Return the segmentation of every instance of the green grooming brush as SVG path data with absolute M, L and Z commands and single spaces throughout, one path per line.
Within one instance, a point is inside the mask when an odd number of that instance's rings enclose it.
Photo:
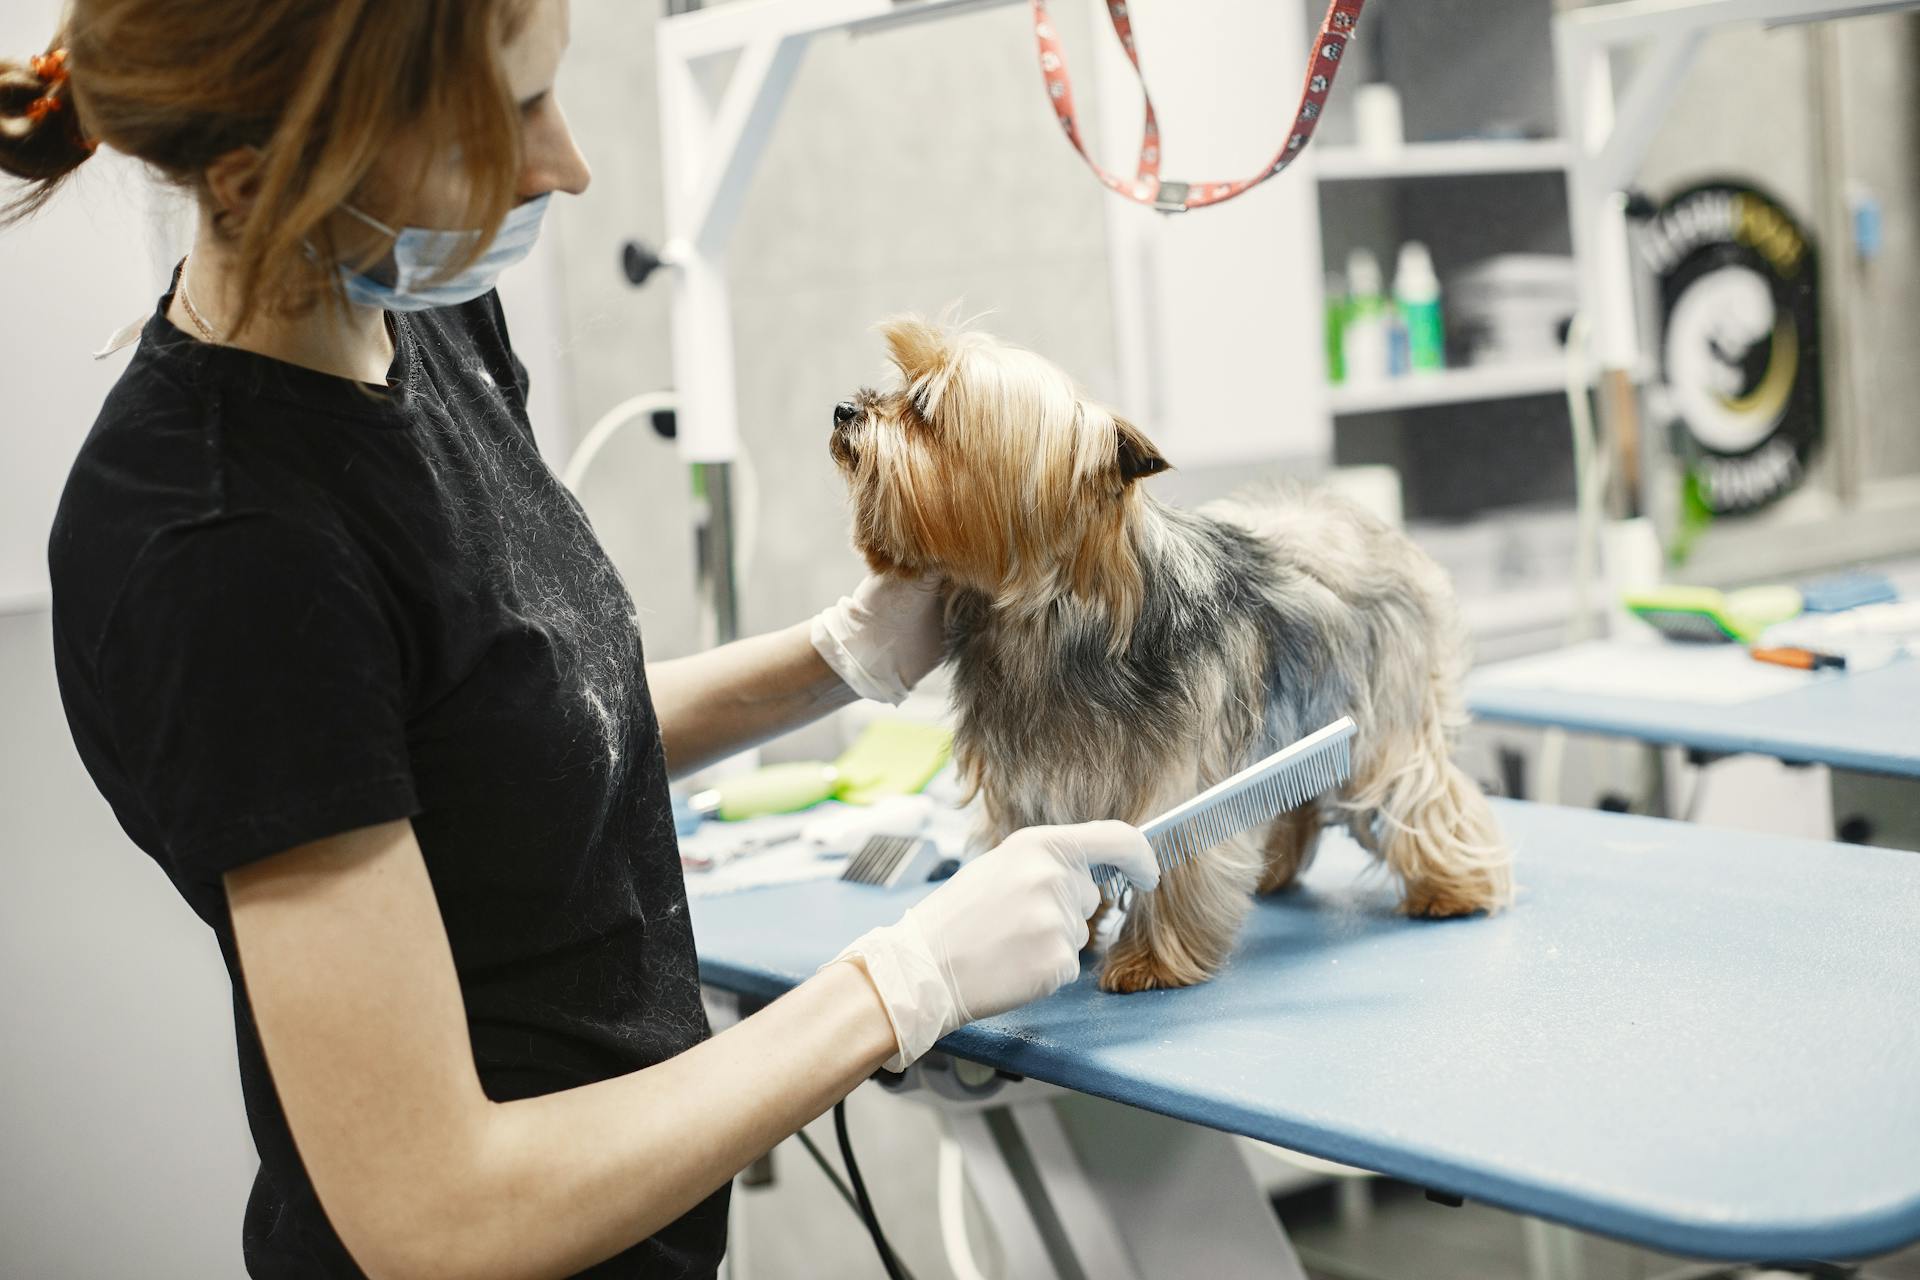
M 1705 587 L 1667 586 L 1625 594 L 1622 604 L 1669 639 L 1688 642 L 1753 644 L 1768 627 L 1798 615 L 1802 610 L 1802 597 L 1796 589 L 1783 586 L 1761 586 L 1728 593 Z
M 947 762 L 951 752 L 951 734 L 942 727 L 901 720 L 871 723 L 849 749 L 834 763 L 798 763 L 774 765 L 722 780 L 714 787 L 691 796 L 689 806 L 698 815 L 730 821 L 801 810 L 830 799 L 866 806 L 888 797 L 920 792 Z
M 873 721 L 834 764 L 841 778 L 835 797 L 847 803 L 867 806 L 887 797 L 919 793 L 949 761 L 953 735 L 942 726 L 902 719 Z
M 716 786 L 690 796 L 689 807 L 698 815 L 729 821 L 799 811 L 834 797 L 841 776 L 834 766 L 822 763 L 794 763 L 766 766 L 745 774 L 721 779 Z

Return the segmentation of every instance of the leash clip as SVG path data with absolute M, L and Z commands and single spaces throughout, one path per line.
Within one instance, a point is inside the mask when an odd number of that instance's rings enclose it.
M 1190 183 L 1173 181 L 1161 181 L 1158 187 L 1153 206 L 1157 212 L 1169 214 L 1189 211 L 1187 202 L 1190 189 Z

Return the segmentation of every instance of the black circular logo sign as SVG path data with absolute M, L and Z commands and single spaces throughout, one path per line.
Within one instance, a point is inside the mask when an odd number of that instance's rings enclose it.
M 1660 398 L 1703 504 L 1715 514 L 1739 514 L 1761 508 L 1799 485 L 1822 434 L 1822 399 L 1819 361 L 1817 267 L 1814 247 L 1790 214 L 1770 196 L 1745 184 L 1723 181 L 1698 185 L 1675 196 L 1659 210 L 1640 241 L 1659 283 L 1662 322 Z

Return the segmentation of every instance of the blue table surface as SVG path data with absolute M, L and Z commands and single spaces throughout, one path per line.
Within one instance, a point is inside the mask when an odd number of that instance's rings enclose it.
M 1920 854 L 1721 831 L 1635 817 L 1499 802 L 1499 818 L 1516 850 L 1518 905 L 1498 917 L 1427 923 L 1396 917 L 1394 888 L 1346 838 L 1329 836 L 1300 890 L 1258 904 L 1228 969 L 1195 989 L 1121 996 L 1098 992 L 1090 963 L 1078 981 L 1040 1003 L 957 1031 L 942 1047 L 1005 1070 L 1674 1253 L 1730 1259 L 1863 1257 L 1920 1239 Z M 865 929 L 893 920 L 923 889 L 891 891 L 821 881 L 692 901 L 703 980 L 719 988 L 767 998 L 790 988 Z
M 1559 690 L 1499 686 L 1480 673 L 1468 682 L 1466 696 L 1471 711 L 1480 719 L 1560 727 L 1723 753 L 1757 753 L 1796 763 L 1811 763 L 1892 775 L 1920 777 L 1920 659 L 1906 658 L 1874 671 L 1813 677 L 1802 689 L 1744 702 L 1715 704 Z M 1729 646 L 1729 661 L 1751 661 Z M 1622 662 L 1631 661 L 1633 646 L 1622 646 Z

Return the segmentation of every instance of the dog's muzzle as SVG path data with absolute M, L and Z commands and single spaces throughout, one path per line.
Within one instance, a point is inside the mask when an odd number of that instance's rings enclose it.
M 830 453 L 838 464 L 851 469 L 857 461 L 857 454 L 851 442 L 851 429 L 858 420 L 861 411 L 852 402 L 842 401 L 834 407 L 833 416 L 834 425 L 830 438 Z

